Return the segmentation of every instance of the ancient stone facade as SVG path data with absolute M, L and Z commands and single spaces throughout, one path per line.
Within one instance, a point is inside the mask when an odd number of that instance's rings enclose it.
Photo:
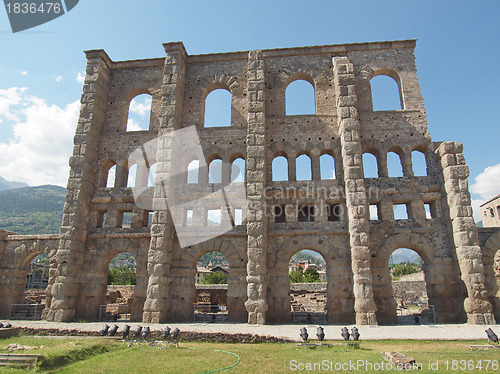
M 195 276 L 197 260 L 208 251 L 221 251 L 229 261 L 227 304 L 229 320 L 248 323 L 290 322 L 291 314 L 288 263 L 293 254 L 305 248 L 320 252 L 327 264 L 326 309 L 329 323 L 383 324 L 396 322 L 396 307 L 387 264 L 394 249 L 411 248 L 423 258 L 429 304 L 434 305 L 438 322 L 494 323 L 500 316 L 499 230 L 479 231 L 474 224 L 462 145 L 455 142 L 433 142 L 427 129 L 426 115 L 417 77 L 414 56 L 415 40 L 407 40 L 188 56 L 182 43 L 165 43 L 165 58 L 114 62 L 101 50 L 89 51 L 80 117 L 74 140 L 75 144 L 60 235 L 56 238 L 32 238 L 3 233 L 0 244 L 0 314 L 5 318 L 9 305 L 22 297 L 21 280 L 30 260 L 43 251 L 50 252 L 52 266 L 45 319 L 59 321 L 98 319 L 99 305 L 105 303 L 107 270 L 112 257 L 121 252 L 132 252 L 138 265 L 132 319 L 148 322 L 191 321 L 196 297 Z M 221 206 L 185 207 L 192 215 L 193 232 L 206 230 L 208 209 L 231 212 L 244 211 L 246 218 L 241 224 L 231 220 L 234 229 L 198 243 L 182 247 L 167 196 L 173 194 L 185 203 L 231 183 L 231 165 L 238 157 L 245 160 L 245 182 L 246 201 L 237 206 L 227 201 Z M 199 163 L 197 183 L 172 184 L 172 169 L 181 167 L 186 171 L 195 158 L 189 149 L 174 153 L 172 133 L 194 125 L 205 157 Z M 204 127 L 205 97 L 218 88 L 231 93 L 231 125 L 227 127 Z M 304 80 L 314 87 L 315 115 L 286 115 L 286 88 L 296 80 Z M 370 79 L 380 75 L 390 76 L 397 84 L 401 110 L 373 111 Z M 145 144 L 154 144 L 154 158 L 137 167 L 136 186 L 142 185 L 151 198 L 150 209 L 137 204 L 132 188 L 127 187 L 131 153 L 146 148 Z M 136 95 L 147 93 L 152 99 L 149 130 L 126 132 L 129 104 Z M 296 159 L 305 154 L 311 163 L 311 180 L 297 180 Z M 398 155 L 404 176 L 390 177 L 387 162 L 390 151 Z M 367 153 L 377 158 L 378 177 L 366 177 L 363 159 Z M 412 163 L 415 152 L 425 156 L 427 175 L 415 176 Z M 332 157 L 335 165 L 333 179 L 322 178 L 321 157 Z M 286 157 L 285 181 L 274 178 L 273 162 L 277 157 Z M 215 160 L 222 160 L 222 177 L 217 183 L 209 180 L 209 165 Z M 405 205 L 409 217 L 399 220 L 394 214 L 394 205 Z M 146 180 L 154 163 L 156 167 L 154 186 L 148 187 Z M 107 187 L 108 172 L 115 165 L 114 187 Z M 131 226 L 124 225 L 124 215 L 131 215 Z

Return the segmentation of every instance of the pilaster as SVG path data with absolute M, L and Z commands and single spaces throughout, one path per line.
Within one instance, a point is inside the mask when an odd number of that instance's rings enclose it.
M 454 245 L 462 279 L 466 286 L 468 296 L 463 303 L 469 324 L 495 324 L 492 304 L 488 301 L 486 282 L 480 247 L 479 245 L 477 228 L 473 219 L 470 194 L 468 190 L 467 179 L 469 175 L 469 170 L 465 163 L 462 144 L 455 142 L 444 142 L 437 148 L 436 153 L 438 157 L 443 181 L 442 187 L 446 195 L 446 203 L 448 207 L 451 224 Z
M 360 139 L 360 126 L 357 113 L 357 100 L 354 88 L 354 67 L 347 57 L 333 57 L 333 64 L 334 82 L 337 100 L 337 108 L 344 172 L 346 199 L 348 213 L 351 254 L 354 289 L 356 320 L 356 324 L 377 324 L 376 315 L 377 308 L 374 301 L 371 268 L 371 256 L 369 246 L 368 203 L 365 190 Z
M 170 294 L 171 272 L 170 270 L 175 231 L 171 214 L 168 209 L 167 196 L 171 188 L 171 183 L 170 179 L 172 162 L 172 135 L 173 131 L 181 128 L 182 103 L 186 60 L 187 55 L 182 43 L 169 43 L 164 45 L 166 53 L 163 76 L 161 113 L 160 118 L 160 127 L 158 135 L 156 158 L 157 162 L 153 200 L 153 213 L 151 231 L 151 240 L 148 255 L 148 267 L 149 279 L 147 291 L 147 297 L 144 305 L 143 322 L 148 323 L 161 323 L 166 322 L 172 312 L 173 304 L 169 298 Z
M 81 285 L 86 283 L 85 278 L 81 273 L 84 257 L 88 226 L 88 216 L 96 172 L 96 166 L 101 129 L 105 119 L 105 106 L 110 76 L 110 71 L 112 62 L 103 50 L 86 51 L 87 62 L 86 75 L 81 102 L 80 115 L 74 139 L 74 151 L 69 163 L 71 168 L 67 186 L 66 200 L 64 208 L 62 225 L 60 229 L 60 244 L 56 256 L 57 270 L 55 276 L 48 283 L 53 285 L 47 292 L 49 309 L 46 313 L 47 320 L 58 321 L 69 321 L 78 318 L 91 318 L 99 311 L 95 311 L 92 304 L 84 301 L 86 295 L 81 295 Z
M 266 200 L 264 196 L 266 177 L 265 121 L 265 112 L 264 91 L 265 87 L 264 76 L 264 61 L 261 51 L 250 51 L 248 57 L 248 98 L 247 139 L 247 168 L 246 172 L 248 213 L 247 218 L 247 233 L 248 237 L 247 252 L 248 257 L 247 270 L 247 294 L 248 298 L 245 304 L 248 314 L 248 324 L 265 324 L 268 305 L 266 300 L 267 282 L 267 265 L 266 261 L 267 253 L 267 229 Z

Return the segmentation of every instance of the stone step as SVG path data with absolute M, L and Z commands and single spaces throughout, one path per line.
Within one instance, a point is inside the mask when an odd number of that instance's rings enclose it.
M 29 367 L 33 367 L 37 364 L 38 359 L 42 357 L 41 355 L 27 354 L 0 354 L 0 366 L 12 366 Z

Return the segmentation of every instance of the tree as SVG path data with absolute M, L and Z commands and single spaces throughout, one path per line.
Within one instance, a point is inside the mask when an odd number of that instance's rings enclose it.
M 299 270 L 294 270 L 290 272 L 289 273 L 290 283 L 303 283 L 304 281 L 304 275 L 301 269 L 297 269 Z
M 227 284 L 227 280 L 228 274 L 222 271 L 217 271 L 215 272 L 211 272 L 205 275 L 201 282 L 203 284 Z
M 309 267 L 305 270 L 304 275 L 306 284 L 307 283 L 312 283 L 319 282 L 320 278 L 320 276 L 318 272 L 315 268 L 311 267 Z
M 391 270 L 392 279 L 402 277 L 400 276 L 416 273 L 422 269 L 418 267 L 418 265 L 409 262 L 405 262 L 407 263 L 394 264 Z
M 108 285 L 136 285 L 136 278 L 135 267 L 128 265 L 121 265 L 114 267 L 110 268 L 108 275 Z

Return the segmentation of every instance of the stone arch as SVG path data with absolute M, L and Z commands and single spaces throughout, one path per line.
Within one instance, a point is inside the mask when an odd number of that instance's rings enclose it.
M 383 75 L 392 78 L 395 82 L 397 84 L 400 103 L 400 109 L 405 109 L 404 96 L 403 91 L 403 87 L 401 78 L 398 72 L 390 68 L 385 67 L 379 68 L 374 68 L 368 65 L 364 65 L 361 69 L 359 73 L 360 77 L 363 81 L 364 88 L 368 91 L 369 95 L 366 97 L 369 101 L 369 106 L 373 111 L 373 107 L 372 92 L 370 82 L 372 78 Z
M 460 294 L 459 286 L 460 280 L 454 269 L 452 258 L 439 258 L 435 256 L 436 248 L 429 234 L 401 233 L 387 237 L 384 241 L 376 250 L 372 251 L 371 264 L 374 295 L 374 299 L 377 306 L 377 321 L 382 324 L 397 324 L 396 308 L 388 265 L 390 256 L 396 249 L 407 248 L 416 252 L 422 259 L 424 263 L 423 268 L 429 304 L 434 305 L 437 322 L 456 322 L 460 319 L 463 308 L 463 299 Z
M 290 164 L 291 164 L 287 154 L 283 151 L 279 151 L 274 154 L 274 156 L 270 159 L 272 159 L 271 164 L 271 173 L 272 181 L 287 181 L 291 179 L 290 176 L 290 171 L 291 167 Z M 282 178 L 280 178 L 276 175 L 277 169 L 276 171 L 274 170 L 275 162 L 275 160 L 279 157 L 284 157 L 286 161 L 286 166 L 287 170 L 286 175 L 286 179 Z M 295 170 L 293 170 L 293 174 L 295 175 Z
M 151 119 L 153 115 L 152 105 L 153 103 L 153 95 L 150 90 L 146 88 L 139 87 L 129 91 L 125 97 L 125 111 L 124 109 L 125 126 L 124 127 L 126 131 L 146 131 L 150 130 L 151 126 Z M 147 119 L 148 123 L 147 129 L 143 128 L 139 129 L 129 128 L 130 108 L 132 101 L 140 95 L 149 95 L 151 102 L 149 109 L 149 118 Z
M 307 81 L 315 87 L 317 83 L 326 83 L 328 80 L 324 73 L 324 71 L 318 68 L 314 69 L 311 69 L 303 67 L 290 66 L 290 67 L 283 67 L 277 76 L 279 80 L 283 82 L 285 88 L 291 83 L 296 80 L 302 79 Z
M 200 83 L 201 88 L 203 91 L 203 102 L 205 102 L 206 97 L 213 91 L 217 89 L 224 89 L 228 90 L 232 94 L 236 93 L 234 91 L 238 89 L 240 85 L 236 76 L 233 76 L 225 74 L 215 74 L 211 76 L 204 78 Z
M 146 297 L 146 293 L 148 281 L 147 263 L 148 261 L 147 256 L 149 240 L 144 239 L 123 238 L 99 239 L 92 242 L 81 272 L 87 275 L 85 286 L 81 288 L 79 300 L 78 313 L 78 318 L 82 318 L 90 320 L 97 320 L 99 316 L 99 311 L 100 305 L 106 304 L 107 283 L 108 279 L 109 265 L 112 259 L 118 254 L 127 252 L 133 255 L 137 264 L 136 273 L 136 284 L 134 288 L 134 297 L 132 303 L 131 321 L 142 321 L 143 308 Z
M 372 156 L 375 158 L 376 168 L 377 170 L 369 172 L 367 165 L 366 166 L 363 162 L 363 172 L 364 178 L 368 178 L 367 177 L 367 173 L 369 176 L 368 177 L 382 177 L 383 175 L 383 171 L 382 173 L 383 168 L 381 164 L 381 153 L 376 148 L 372 147 L 368 147 L 362 150 L 362 158 L 364 158 L 364 155 L 367 154 Z M 373 176 L 372 176 L 372 172 L 373 172 Z
M 490 236 L 486 242 L 482 247 L 482 258 L 486 281 L 488 296 L 494 308 L 494 314 L 496 321 L 500 321 L 500 231 L 498 231 Z
M 31 262 L 40 254 L 45 254 L 49 257 L 50 265 L 49 273 L 53 275 L 56 268 L 55 257 L 59 243 L 58 239 L 35 239 L 31 240 L 13 241 L 8 242 L 4 256 L 4 271 L 2 279 L 0 283 L 0 317 L 5 318 L 9 317 L 11 304 L 24 304 L 25 287 L 27 276 Z M 49 285 L 53 283 L 53 279 L 49 280 Z M 50 299 L 50 294 L 47 294 L 47 298 Z M 46 292 L 50 291 L 48 286 Z
M 327 282 L 327 323 L 354 323 L 354 309 L 353 286 L 349 246 L 343 237 L 331 238 L 325 235 L 310 235 L 304 236 L 298 235 L 281 241 L 273 240 L 268 244 L 275 250 L 269 252 L 267 257 L 268 267 L 268 318 L 270 322 L 287 322 L 291 321 L 290 291 L 288 269 L 288 263 L 293 255 L 303 249 L 310 249 L 320 254 L 326 262 Z
M 230 240 L 218 237 L 197 244 L 183 248 L 173 260 L 172 267 L 183 276 L 175 277 L 172 282 L 175 288 L 177 284 L 182 288 L 183 300 L 177 300 L 179 303 L 178 310 L 173 318 L 178 320 L 191 321 L 193 317 L 193 305 L 196 295 L 195 277 L 196 271 L 196 265 L 199 259 L 205 254 L 213 251 L 222 253 L 227 259 L 229 263 L 227 298 L 228 322 L 245 322 L 247 319 L 247 312 L 244 304 L 247 290 L 246 275 L 247 258 L 244 250 L 238 251 L 236 245 Z
M 106 187 L 111 184 L 110 178 L 110 174 L 111 169 L 115 166 L 114 173 L 115 173 L 114 178 L 112 175 L 111 178 L 113 182 L 112 184 L 114 187 L 115 183 L 116 173 L 116 162 L 110 159 L 106 159 L 102 161 L 102 162 L 100 170 L 101 174 L 99 180 L 99 186 L 102 187 Z

